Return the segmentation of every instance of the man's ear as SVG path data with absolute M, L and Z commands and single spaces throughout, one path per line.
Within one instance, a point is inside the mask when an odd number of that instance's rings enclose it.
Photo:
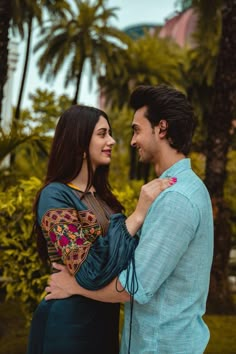
M 157 128 L 159 131 L 159 136 L 163 138 L 164 137 L 166 136 L 168 128 L 168 122 L 165 120 L 161 120 L 158 125 Z

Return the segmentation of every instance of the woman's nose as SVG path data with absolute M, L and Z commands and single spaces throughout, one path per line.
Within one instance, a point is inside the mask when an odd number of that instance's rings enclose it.
M 108 143 L 109 145 L 113 145 L 117 142 L 115 140 L 111 135 Z

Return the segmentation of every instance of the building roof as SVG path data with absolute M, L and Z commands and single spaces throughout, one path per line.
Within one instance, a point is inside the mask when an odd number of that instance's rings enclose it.
M 123 31 L 133 39 L 137 39 L 145 35 L 145 32 L 147 32 L 151 33 L 157 29 L 161 28 L 161 25 L 156 23 L 142 23 L 144 24 L 139 24 L 126 27 Z
M 174 16 L 166 20 L 166 22 L 159 32 L 159 37 L 162 38 L 170 37 L 171 38 L 182 47 L 186 44 L 191 45 L 189 46 L 194 46 L 194 40 L 192 36 L 192 35 L 196 28 L 198 17 L 195 11 L 191 8 L 190 8 L 185 11 L 181 13 L 178 13 Z

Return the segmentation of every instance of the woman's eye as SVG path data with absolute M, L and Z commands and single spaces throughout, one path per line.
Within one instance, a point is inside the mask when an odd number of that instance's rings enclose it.
M 104 137 L 106 136 L 106 133 L 100 133 L 99 136 Z

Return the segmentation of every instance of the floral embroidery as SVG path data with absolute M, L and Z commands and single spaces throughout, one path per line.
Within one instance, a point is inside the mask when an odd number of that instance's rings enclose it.
M 62 257 L 63 263 L 67 265 L 68 269 L 72 274 L 76 273 L 83 262 L 86 258 L 92 244 L 101 233 L 101 228 L 96 219 L 95 215 L 90 210 L 79 211 L 72 209 L 54 209 L 45 213 L 42 220 L 42 227 L 46 239 L 53 244 L 59 256 Z

